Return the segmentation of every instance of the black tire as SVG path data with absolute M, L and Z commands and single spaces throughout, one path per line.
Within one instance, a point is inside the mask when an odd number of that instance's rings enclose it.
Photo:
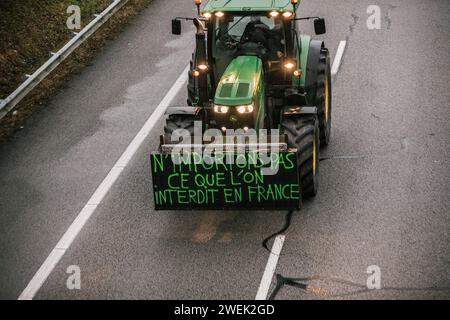
M 331 74 L 330 57 L 327 49 L 322 49 L 320 53 L 319 66 L 318 64 L 317 89 L 314 104 L 317 108 L 319 122 L 320 138 L 320 142 L 322 147 L 329 144 L 331 137 L 332 115 L 332 95 Z
M 289 148 L 296 148 L 298 151 L 297 155 L 299 171 L 299 180 L 302 198 L 306 198 L 313 197 L 317 194 L 318 186 L 319 160 L 320 145 L 319 130 L 319 122 L 317 116 L 303 116 L 299 117 L 286 117 L 282 120 L 281 127 L 282 133 L 287 135 Z

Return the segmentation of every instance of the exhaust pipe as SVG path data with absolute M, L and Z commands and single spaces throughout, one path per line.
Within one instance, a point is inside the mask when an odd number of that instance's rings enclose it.
M 208 97 L 207 74 L 207 70 L 199 70 L 198 66 L 201 65 L 208 66 L 207 60 L 206 43 L 206 36 L 204 26 L 202 22 L 199 19 L 195 18 L 193 22 L 197 30 L 196 35 L 196 43 L 195 66 L 196 70 L 200 71 L 200 75 L 197 78 L 198 89 L 199 103 L 201 105 L 204 103 L 208 102 Z

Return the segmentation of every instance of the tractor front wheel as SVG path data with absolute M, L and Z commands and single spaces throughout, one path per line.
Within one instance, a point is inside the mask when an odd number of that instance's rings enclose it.
M 304 116 L 300 117 L 285 117 L 282 121 L 281 125 L 282 133 L 287 135 L 288 141 L 288 147 L 297 149 L 297 162 L 299 169 L 299 181 L 302 197 L 303 198 L 313 197 L 317 194 L 318 186 L 319 158 L 320 141 L 319 132 L 319 122 L 317 116 Z

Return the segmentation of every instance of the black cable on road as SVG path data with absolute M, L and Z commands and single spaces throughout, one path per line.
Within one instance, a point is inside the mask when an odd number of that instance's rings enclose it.
M 282 234 L 287 231 L 291 224 L 292 218 L 292 217 L 294 210 L 290 210 L 286 215 L 285 219 L 285 223 L 282 229 L 264 239 L 262 243 L 263 247 L 268 251 L 271 252 L 267 245 L 270 240 L 271 239 L 276 237 L 277 236 Z

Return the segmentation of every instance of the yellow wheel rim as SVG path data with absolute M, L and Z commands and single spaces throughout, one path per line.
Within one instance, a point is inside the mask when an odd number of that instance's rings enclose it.
M 316 173 L 316 166 L 317 158 L 316 141 L 314 137 L 313 146 L 313 174 L 315 177 Z
M 328 76 L 327 74 L 325 81 L 325 123 L 329 122 L 328 121 L 329 107 L 329 87 Z

